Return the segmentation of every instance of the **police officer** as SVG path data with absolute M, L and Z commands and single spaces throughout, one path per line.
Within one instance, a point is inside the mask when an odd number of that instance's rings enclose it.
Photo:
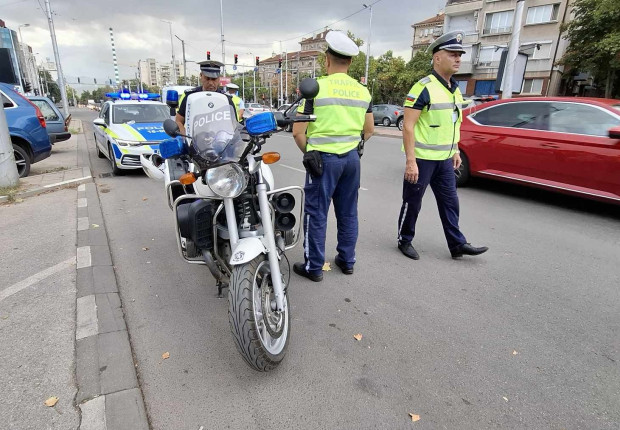
M 233 104 L 235 105 L 237 112 L 237 119 L 240 123 L 243 118 L 244 109 L 245 107 L 242 98 L 238 97 L 237 93 L 239 89 L 239 86 L 233 83 L 226 84 L 227 95 L 232 98 Z
M 210 60 L 199 62 L 200 70 L 200 75 L 199 77 L 201 85 L 190 90 L 185 91 L 185 94 L 181 102 L 175 118 L 175 121 L 179 126 L 181 134 L 185 134 L 185 129 L 184 125 L 185 121 L 186 108 L 187 98 L 190 94 L 201 91 L 210 91 L 215 92 L 218 90 L 220 78 L 221 68 L 223 65 L 221 62 Z M 234 106 L 232 101 L 229 97 L 230 104 Z
M 307 100 L 298 108 L 298 112 L 316 115 L 316 123 L 294 123 L 293 134 L 296 143 L 304 155 L 304 164 L 306 168 L 304 223 L 305 236 L 304 245 L 304 262 L 295 263 L 293 269 L 299 275 L 319 283 L 323 277 L 322 268 L 325 261 L 325 239 L 329 206 L 333 198 L 338 231 L 335 264 L 346 274 L 352 274 L 355 261 L 355 249 L 358 233 L 357 204 L 360 181 L 360 157 L 358 150 L 360 139 L 367 140 L 373 134 L 374 126 L 370 94 L 367 89 L 347 74 L 353 56 L 359 53 L 358 46 L 341 31 L 330 31 L 326 36 L 327 47 L 326 56 L 327 76 L 318 79 L 319 92 L 315 99 Z
M 406 166 L 403 185 L 403 200 L 398 223 L 398 247 L 405 256 L 415 260 L 420 259 L 411 242 L 415 234 L 415 227 L 425 190 L 430 185 L 436 199 L 443 228 L 449 249 L 454 259 L 466 255 L 478 255 L 487 251 L 488 247 L 474 247 L 468 243 L 458 226 L 459 216 L 459 208 L 454 170 L 459 168 L 461 161 L 458 146 L 464 101 L 457 83 L 452 77 L 459 69 L 461 56 L 464 52 L 462 45 L 463 31 L 454 31 L 442 35 L 427 48 L 433 52 L 433 70 L 431 74 L 423 78 L 412 87 L 406 98 L 403 131 L 404 150 L 406 154 Z

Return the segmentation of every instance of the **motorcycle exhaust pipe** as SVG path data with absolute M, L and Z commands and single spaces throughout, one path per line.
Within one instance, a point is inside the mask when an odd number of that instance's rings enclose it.
M 211 273 L 216 280 L 217 281 L 221 281 L 222 277 L 222 274 L 217 265 L 210 251 L 203 250 L 202 252 L 203 258 L 205 262 Z
M 276 215 L 275 222 L 275 230 L 285 231 L 289 231 L 293 229 L 296 223 L 296 217 L 291 213 L 280 213 Z
M 295 205 L 295 200 L 294 196 L 290 193 L 286 192 L 283 192 L 276 195 L 273 200 L 274 206 L 276 211 L 280 213 L 290 213 L 293 209 Z

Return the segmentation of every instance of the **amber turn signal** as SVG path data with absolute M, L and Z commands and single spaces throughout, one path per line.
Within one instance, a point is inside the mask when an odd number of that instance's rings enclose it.
M 280 154 L 276 152 L 267 152 L 262 155 L 262 161 L 266 164 L 272 164 L 280 160 Z
M 179 179 L 179 182 L 184 185 L 189 185 L 195 182 L 196 181 L 196 177 L 193 172 L 192 174 L 190 171 L 190 173 L 186 173 L 182 175 Z

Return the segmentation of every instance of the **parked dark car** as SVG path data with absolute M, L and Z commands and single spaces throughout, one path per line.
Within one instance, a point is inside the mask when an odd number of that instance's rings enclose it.
M 31 164 L 49 157 L 52 148 L 46 128 L 45 119 L 40 109 L 29 100 L 14 90 L 13 84 L 0 83 L 0 96 L 6 116 L 10 136 L 13 146 L 17 169 L 20 177 L 28 176 Z
M 620 204 L 620 100 L 587 98 L 548 97 L 499 100 L 472 107 L 464 111 L 459 146 L 463 163 L 457 172 L 457 184 L 462 185 L 472 176 L 480 176 L 613 203 Z
M 375 124 L 381 124 L 387 127 L 391 125 L 396 125 L 401 131 L 402 129 L 404 115 L 404 108 L 400 106 L 388 104 L 378 104 L 374 105 L 372 110 Z
M 67 115 L 66 119 L 59 109 L 49 98 L 40 96 L 31 96 L 33 97 L 28 97 L 32 103 L 38 106 L 46 120 L 46 128 L 52 144 L 67 140 L 71 137 L 71 133 L 68 131 L 71 115 Z

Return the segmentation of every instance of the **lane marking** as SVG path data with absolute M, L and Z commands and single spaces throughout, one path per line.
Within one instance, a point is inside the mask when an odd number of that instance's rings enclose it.
M 98 334 L 98 328 L 97 309 L 94 295 L 91 295 L 83 297 L 77 299 L 76 338 L 78 340 Z
M 51 188 L 64 185 L 73 183 L 89 179 L 91 178 L 91 176 L 87 176 L 85 177 L 64 181 L 57 183 L 51 184 L 43 186 L 43 188 Z
M 75 264 L 75 257 L 72 257 L 66 260 L 27 278 L 1 291 L 0 292 L 0 302 L 10 296 L 41 281 L 46 278 Z
M 79 217 L 77 221 L 77 229 L 78 231 L 87 230 L 89 229 L 89 221 L 88 217 Z
M 90 246 L 77 247 L 77 269 L 87 267 L 91 267 L 92 263 L 91 251 Z
M 87 207 L 87 198 L 78 198 L 77 203 L 77 207 L 80 208 Z
M 107 425 L 105 415 L 105 395 L 102 395 L 79 405 L 82 413 L 82 418 L 79 429 L 82 430 L 107 430 Z

